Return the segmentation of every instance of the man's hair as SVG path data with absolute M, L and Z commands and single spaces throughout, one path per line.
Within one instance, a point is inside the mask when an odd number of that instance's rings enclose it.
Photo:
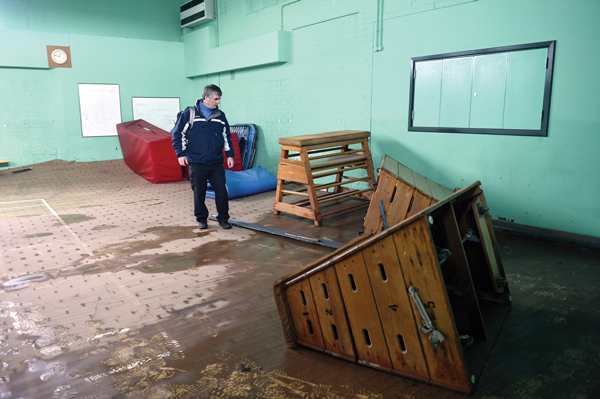
M 208 84 L 210 85 L 205 86 L 203 93 L 202 99 L 204 100 L 206 98 L 211 98 L 216 94 L 220 96 L 222 96 L 222 92 L 220 88 L 217 86 L 213 84 Z

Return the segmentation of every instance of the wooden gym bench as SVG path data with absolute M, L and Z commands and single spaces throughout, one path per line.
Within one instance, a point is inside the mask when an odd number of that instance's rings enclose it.
M 274 202 L 274 211 L 276 215 L 282 212 L 310 219 L 318 226 L 322 226 L 322 218 L 327 215 L 370 204 L 368 200 L 348 206 L 338 207 L 326 213 L 321 213 L 321 206 L 345 198 L 369 194 L 375 190 L 375 178 L 368 140 L 371 133 L 367 131 L 345 130 L 341 131 L 281 138 L 278 141 L 281 146 L 281 156 L 279 162 L 277 178 L 276 198 Z M 358 182 L 368 182 L 368 188 L 362 189 L 343 187 Z M 355 177 L 344 175 L 348 171 L 363 171 L 367 175 L 363 177 Z M 283 201 L 285 196 L 300 196 L 300 200 L 288 203 Z M 333 176 L 333 181 L 315 184 L 315 180 Z M 288 184 L 294 184 L 294 190 L 284 188 Z M 349 148 L 355 144 L 360 148 Z

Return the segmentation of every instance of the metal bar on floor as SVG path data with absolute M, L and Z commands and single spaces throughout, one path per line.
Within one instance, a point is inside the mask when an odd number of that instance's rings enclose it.
M 241 221 L 233 219 L 229 219 L 229 223 L 236 226 L 281 236 L 294 239 L 305 242 L 317 244 L 327 247 L 337 249 L 345 244 L 333 241 L 304 235 L 286 231 L 270 227 L 260 225 Z M 215 215 L 208 217 L 211 221 L 218 221 Z

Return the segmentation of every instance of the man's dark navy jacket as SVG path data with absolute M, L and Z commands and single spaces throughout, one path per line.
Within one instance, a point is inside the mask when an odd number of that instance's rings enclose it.
M 223 155 L 224 149 L 227 157 L 234 157 L 234 151 L 231 139 L 230 127 L 224 113 L 217 108 L 213 110 L 208 120 L 202 115 L 199 108 L 201 100 L 198 100 L 194 108 L 195 114 L 192 125 L 190 122 L 191 107 L 186 108 L 181 114 L 174 127 L 171 131 L 172 135 L 172 143 L 178 157 L 187 156 L 188 163 L 197 163 L 207 165 L 212 165 L 224 162 Z

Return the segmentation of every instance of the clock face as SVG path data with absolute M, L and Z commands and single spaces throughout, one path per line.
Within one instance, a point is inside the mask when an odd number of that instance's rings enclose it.
M 52 60 L 56 63 L 61 65 L 66 63 L 68 59 L 68 57 L 65 51 L 61 49 L 55 49 L 51 54 Z

